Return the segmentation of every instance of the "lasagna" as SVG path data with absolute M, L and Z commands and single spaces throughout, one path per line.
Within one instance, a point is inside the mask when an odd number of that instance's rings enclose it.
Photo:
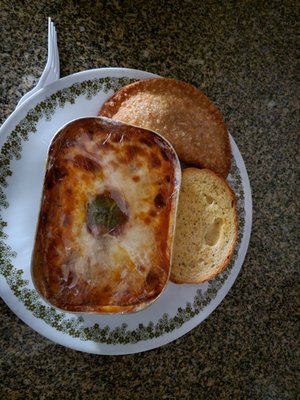
M 39 216 L 32 259 L 32 274 L 34 283 L 38 291 L 47 302 L 60 309 L 73 312 L 125 313 L 140 310 L 152 303 L 163 292 L 169 278 L 173 238 L 180 181 L 180 165 L 172 146 L 156 133 L 101 117 L 89 117 L 76 120 L 68 124 L 55 135 L 49 149 Z

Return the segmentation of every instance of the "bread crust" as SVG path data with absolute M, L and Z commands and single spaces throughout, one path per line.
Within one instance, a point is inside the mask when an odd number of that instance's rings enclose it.
M 231 150 L 228 131 L 220 111 L 208 98 L 204 93 L 188 83 L 171 78 L 152 78 L 132 83 L 122 88 L 107 100 L 99 111 L 99 115 L 119 120 L 123 122 L 142 127 L 158 132 L 172 143 L 181 161 L 191 165 L 212 170 L 226 178 L 229 172 L 231 164 Z
M 208 169 L 199 169 L 190 167 L 192 168 L 187 168 L 183 171 L 182 182 L 182 190 L 184 190 L 184 183 L 189 176 L 196 175 L 204 173 L 210 175 L 213 179 L 218 181 L 220 186 L 224 188 L 231 203 L 234 212 L 232 221 L 233 227 L 233 235 L 231 245 L 227 250 L 226 255 L 225 253 L 222 260 L 207 276 L 198 279 L 196 277 L 189 279 L 177 273 L 174 267 L 178 261 L 177 259 L 178 253 L 176 255 L 176 245 L 181 238 L 179 239 L 177 229 L 175 235 L 175 244 L 174 242 L 175 249 L 173 257 L 173 263 L 171 271 L 170 279 L 173 283 L 182 284 L 192 284 L 203 283 L 211 280 L 223 271 L 224 271 L 231 259 L 238 237 L 238 224 L 237 203 L 235 194 L 227 182 L 223 177 Z M 179 199 L 179 203 L 177 219 L 177 224 L 180 217 L 181 219 L 182 207 L 189 207 L 189 203 L 183 203 L 184 200 Z M 189 221 L 189 226 L 193 227 L 193 221 Z M 192 231 L 190 236 L 188 239 L 192 240 Z

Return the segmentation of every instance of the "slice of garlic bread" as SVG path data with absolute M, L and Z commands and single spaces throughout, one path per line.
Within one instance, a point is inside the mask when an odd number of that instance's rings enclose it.
M 234 194 L 225 179 L 208 169 L 187 168 L 183 171 L 177 218 L 171 275 L 171 280 L 175 283 L 200 283 L 210 280 L 224 269 L 229 262 L 236 242 L 238 229 L 236 199 Z

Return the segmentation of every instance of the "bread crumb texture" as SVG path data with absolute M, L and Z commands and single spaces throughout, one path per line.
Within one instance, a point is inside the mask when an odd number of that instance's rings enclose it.
M 178 283 L 200 283 L 211 279 L 223 270 L 230 260 L 237 238 L 237 211 L 235 195 L 224 178 L 207 169 L 188 168 L 183 171 L 181 188 L 179 200 L 173 255 L 173 262 L 171 274 L 171 281 Z

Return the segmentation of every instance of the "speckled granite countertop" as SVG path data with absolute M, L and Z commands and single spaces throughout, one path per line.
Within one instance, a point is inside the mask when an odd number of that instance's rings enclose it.
M 22 323 L 4 303 L 0 300 L 0 399 L 174 399 L 297 399 L 300 395 L 297 309 L 299 313 L 299 257 L 299 206 L 299 152 L 299 66 L 296 61 L 299 48 L 296 39 L 299 32 L 299 1 L 226 1 L 123 1 L 15 1 L 1 0 L 1 97 L 0 120 L 2 124 L 14 109 L 19 98 L 36 82 L 44 67 L 47 54 L 47 16 L 51 16 L 57 27 L 62 76 L 90 68 L 114 66 L 131 67 L 185 80 L 202 89 L 220 108 L 245 160 L 253 192 L 253 226 L 250 246 L 241 273 L 226 298 L 207 320 L 185 336 L 170 344 L 149 352 L 127 356 L 98 356 L 77 352 L 57 345 L 44 338 Z

